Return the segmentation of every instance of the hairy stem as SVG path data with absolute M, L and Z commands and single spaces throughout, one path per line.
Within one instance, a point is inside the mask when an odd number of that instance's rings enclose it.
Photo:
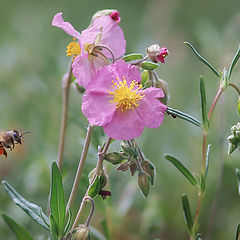
M 62 111 L 61 122 L 60 135 L 58 149 L 58 158 L 57 160 L 60 171 L 62 170 L 63 160 L 63 156 L 65 141 L 66 132 L 67 122 L 68 113 L 69 101 L 69 93 L 72 76 L 72 58 L 71 60 L 68 69 L 67 73 L 63 76 L 62 81 L 62 89 L 63 93 L 62 104 Z
M 93 126 L 89 125 L 88 128 L 86 137 L 84 145 L 79 163 L 76 175 L 75 176 L 74 182 L 69 199 L 66 208 L 66 210 L 67 212 L 69 208 L 71 208 L 75 198 L 77 191 L 79 185 L 80 179 L 82 175 L 83 170 L 87 155 L 90 144 L 91 139 L 93 130 Z
M 93 177 L 91 183 L 90 183 L 88 188 L 82 201 L 76 217 L 73 224 L 72 229 L 72 230 L 77 227 L 81 217 L 86 207 L 88 194 L 89 190 L 91 186 L 94 182 L 95 179 L 99 174 L 102 168 L 104 157 L 107 152 L 112 140 L 113 139 L 109 138 L 108 139 L 102 151 L 101 150 L 99 147 L 98 160 L 96 165 L 96 169 Z

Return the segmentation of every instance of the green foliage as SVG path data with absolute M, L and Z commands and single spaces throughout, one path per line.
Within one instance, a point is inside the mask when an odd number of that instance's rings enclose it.
M 192 233 L 193 223 L 190 207 L 188 198 L 186 197 L 188 196 L 184 194 L 182 197 L 182 205 L 184 217 L 186 223 L 188 227 L 189 232 L 190 234 Z
M 121 163 L 125 158 L 120 154 L 118 152 L 115 152 L 111 153 L 107 153 L 104 157 L 105 160 L 113 164 L 114 165 Z
M 44 228 L 48 230 L 49 230 L 49 221 L 46 215 L 42 212 L 42 208 L 33 203 L 29 202 L 25 199 L 9 184 L 5 181 L 2 181 L 2 184 L 4 188 L 8 194 L 12 199 L 15 203 L 17 205 L 30 216 L 31 219 L 40 225 Z
M 174 165 L 188 180 L 192 185 L 196 185 L 197 183 L 196 179 L 193 176 L 187 168 L 176 158 L 172 156 L 168 155 L 164 155 L 164 157 Z
M 140 66 L 145 70 L 153 71 L 154 70 L 158 68 L 160 66 L 157 64 L 149 61 L 145 61 L 141 63 L 140 62 Z
M 93 183 L 91 185 L 88 192 L 88 196 L 92 198 L 93 198 L 99 193 L 100 187 L 100 177 L 96 176 Z
M 209 123 L 207 114 L 206 103 L 206 98 L 205 87 L 203 78 L 201 75 L 200 80 L 200 86 L 201 100 L 202 116 L 203 124 L 205 128 L 208 128 L 209 127 Z
M 128 62 L 138 60 L 143 58 L 143 55 L 141 54 L 135 53 L 131 53 L 133 54 L 129 54 L 123 57 L 122 59 L 126 62 Z
M 6 223 L 15 234 L 18 240 L 32 240 L 34 239 L 26 229 L 18 224 L 11 218 L 8 216 L 4 214 L 2 214 L 2 216 L 4 220 Z
M 51 225 L 51 231 L 58 236 L 62 237 L 64 233 L 65 219 L 65 214 L 66 208 L 64 198 L 64 192 L 62 184 L 62 177 L 57 165 L 55 161 L 52 164 L 51 180 L 52 178 L 51 185 L 50 206 L 50 211 L 51 215 L 50 219 Z
M 228 73 L 228 79 L 230 79 L 232 72 L 232 71 L 240 57 L 240 44 L 238 48 L 238 49 L 233 59 L 230 67 Z

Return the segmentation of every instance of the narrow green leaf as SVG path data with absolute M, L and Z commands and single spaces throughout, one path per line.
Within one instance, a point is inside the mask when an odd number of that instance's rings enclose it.
M 206 101 L 205 86 L 204 81 L 202 76 L 200 76 L 200 86 L 201 100 L 202 116 L 203 123 L 204 127 L 208 127 L 209 123 L 207 115 L 206 105 Z
M 51 236 L 54 240 L 58 240 L 59 233 L 58 231 L 58 227 L 56 221 L 55 221 L 53 216 L 51 213 L 50 218 L 50 222 Z
M 72 213 L 69 207 L 68 210 L 68 220 L 64 230 L 64 235 L 63 233 L 64 236 L 67 235 L 70 229 L 71 225 L 72 217 Z
M 183 42 L 186 44 L 191 48 L 200 61 L 207 65 L 218 77 L 221 77 L 220 73 L 204 58 L 200 55 L 192 45 L 188 42 Z
M 17 205 L 25 211 L 35 222 L 39 224 L 44 228 L 48 230 L 49 230 L 49 228 L 47 224 L 45 222 L 49 223 L 49 220 L 47 216 L 43 213 L 42 212 L 42 208 L 33 203 L 29 202 L 25 199 L 9 184 L 5 181 L 2 181 L 2 184 L 4 188 L 8 194 L 12 199 L 15 203 Z
M 179 118 L 189 122 L 199 127 L 201 126 L 201 123 L 196 119 L 188 114 L 185 113 L 175 109 L 168 107 L 167 108 L 166 113 L 171 115 L 174 118 L 178 117 Z
M 230 79 L 232 72 L 233 69 L 240 57 L 240 44 L 239 47 L 233 59 L 230 67 L 228 73 L 228 79 Z
M 157 64 L 149 61 L 145 61 L 140 64 L 140 65 L 143 69 L 151 71 L 156 69 L 160 66 Z
M 62 235 L 64 231 L 65 217 L 65 209 L 64 192 L 62 184 L 62 177 L 57 165 L 56 162 L 53 162 L 52 165 L 52 171 L 51 180 L 52 178 L 51 185 L 50 205 L 50 211 L 55 221 L 58 228 L 59 234 L 61 234 Z
M 209 167 L 210 153 L 211 144 L 208 144 L 207 149 L 206 156 L 206 160 L 205 175 L 205 180 L 207 177 L 208 169 Z
M 141 75 L 141 83 L 144 87 L 145 85 L 149 80 L 149 71 L 148 70 L 144 70 Z
M 179 160 L 172 156 L 168 155 L 164 155 L 165 158 L 169 161 L 184 175 L 189 181 L 192 185 L 196 185 L 197 183 L 196 179 L 193 176 L 190 172 Z
M 94 181 L 91 185 L 89 189 L 88 194 L 89 197 L 93 198 L 99 193 L 100 183 L 100 178 L 98 177 L 96 177 Z
M 237 179 L 238 188 L 238 192 L 240 196 L 240 173 L 239 169 L 236 169 L 235 171 Z
M 191 233 L 192 232 L 193 222 L 191 214 L 189 202 L 187 197 L 188 196 L 184 194 L 182 197 L 182 203 L 184 218 L 186 223 L 188 227 L 189 233 Z
M 238 224 L 236 233 L 236 237 L 235 240 L 239 240 L 240 238 L 240 224 Z
M 15 234 L 18 240 L 34 240 L 32 236 L 30 234 L 25 228 L 18 224 L 11 218 L 8 216 L 4 214 L 2 214 L 2 216 L 4 220 L 6 223 Z
M 133 53 L 128 55 L 127 55 L 122 58 L 125 62 L 133 61 L 138 60 L 143 58 L 143 55 L 138 53 Z

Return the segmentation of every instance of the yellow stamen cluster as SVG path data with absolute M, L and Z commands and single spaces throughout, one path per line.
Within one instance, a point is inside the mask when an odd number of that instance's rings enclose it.
M 70 42 L 67 47 L 67 51 L 66 49 L 67 56 L 72 56 L 73 54 L 73 57 L 77 57 L 76 56 L 81 54 L 81 50 L 80 45 L 78 42 L 72 41 L 74 42 Z M 76 38 L 72 39 L 75 40 L 75 39 Z
M 130 86 L 128 86 L 125 78 L 123 76 L 123 81 L 118 81 L 118 77 L 116 82 L 113 81 L 112 89 L 113 88 L 115 89 L 112 91 L 108 90 L 110 95 L 114 95 L 114 99 L 109 102 L 117 103 L 116 104 L 116 108 L 121 108 L 122 113 L 124 111 L 126 111 L 132 109 L 139 106 L 138 102 L 142 99 L 145 95 L 142 94 L 142 92 L 138 92 L 142 87 L 142 85 L 138 85 L 138 84 L 135 80 L 131 82 Z

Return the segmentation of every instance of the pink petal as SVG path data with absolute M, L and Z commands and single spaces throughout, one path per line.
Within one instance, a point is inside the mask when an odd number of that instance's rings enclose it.
M 141 75 L 137 67 L 130 64 L 125 63 L 124 60 L 117 60 L 115 63 L 107 66 L 103 66 L 97 73 L 96 78 L 89 84 L 88 88 L 91 89 L 103 88 L 108 89 L 111 91 L 111 87 L 113 84 L 113 82 L 116 82 L 118 77 L 118 81 L 122 81 L 124 76 L 126 80 L 128 85 L 134 80 L 137 82 L 141 82 Z
M 84 47 L 86 43 L 89 44 L 93 44 L 95 41 L 98 34 L 101 34 L 101 32 L 99 28 L 95 26 L 92 26 L 82 31 L 81 34 L 80 40 L 81 44 L 81 48 L 84 52 Z
M 102 16 L 97 18 L 93 20 L 93 25 L 103 29 L 102 30 L 102 39 L 101 37 L 100 45 L 105 45 L 111 49 L 113 53 L 115 58 L 118 58 L 122 56 L 126 51 L 126 41 L 122 30 L 115 21 L 112 20 L 110 16 Z M 104 50 L 103 49 L 104 54 L 109 58 L 111 58 L 111 56 L 108 51 Z
M 62 14 L 61 12 L 56 14 L 55 15 L 52 21 L 52 26 L 55 26 L 60 28 L 66 32 L 68 34 L 78 39 L 79 39 L 80 35 L 80 33 L 76 31 L 72 25 L 68 22 L 64 22 L 63 17 L 62 19 Z
M 117 109 L 114 114 L 111 121 L 103 127 L 105 134 L 114 139 L 121 140 L 128 140 L 139 137 L 142 133 L 144 129 L 144 123 L 135 110 L 131 110 L 122 112 L 120 109 Z
M 87 118 L 90 124 L 93 125 L 102 126 L 108 123 L 112 120 L 112 117 L 116 109 L 115 104 L 109 102 L 112 100 L 112 96 L 111 96 L 105 91 L 100 89 L 98 90 L 87 91 L 84 95 L 82 99 L 82 111 Z
M 90 59 L 87 53 L 83 55 L 78 55 L 74 60 L 72 66 L 73 71 L 73 75 L 77 78 L 77 83 L 81 86 L 87 87 L 89 83 L 95 79 L 97 72 L 98 69 L 106 63 L 101 60 L 101 59 L 94 57 Z
M 139 106 L 135 108 L 140 118 L 144 121 L 144 125 L 150 128 L 156 128 L 160 126 L 164 119 L 164 114 L 167 108 L 167 106 L 166 106 L 160 102 L 157 98 L 163 97 L 164 95 L 162 89 L 150 87 L 144 91 L 144 95 L 143 99 L 139 101 Z

